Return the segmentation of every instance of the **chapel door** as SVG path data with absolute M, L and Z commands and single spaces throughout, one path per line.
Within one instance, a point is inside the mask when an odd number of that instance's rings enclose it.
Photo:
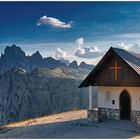
M 128 93 L 126 92 L 128 91 L 123 91 L 120 95 L 120 119 L 125 120 L 130 120 L 130 97 Z

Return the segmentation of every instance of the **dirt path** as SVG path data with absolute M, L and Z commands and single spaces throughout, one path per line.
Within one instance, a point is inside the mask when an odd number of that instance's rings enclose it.
M 41 124 L 46 124 L 60 122 L 73 121 L 71 120 L 83 119 L 87 117 L 87 111 L 85 110 L 78 110 L 76 111 L 72 111 L 56 114 L 52 115 L 48 115 L 46 116 L 33 119 L 31 119 L 24 121 L 12 123 L 9 124 L 4 126 L 5 127 L 14 127 L 29 126 Z
M 90 123 L 92 122 L 87 121 L 87 111 L 85 110 L 79 110 L 77 111 L 73 111 L 52 115 L 50 115 L 38 118 L 28 120 L 20 122 L 8 124 L 6 127 L 0 130 L 0 138 L 51 138 L 97 138 L 103 138 L 101 139 L 106 138 L 116 138 L 123 139 L 121 138 L 129 139 L 133 138 L 134 139 L 139 139 L 140 137 L 140 133 L 133 130 L 133 127 L 130 131 L 125 128 L 132 128 L 129 126 L 133 126 L 131 122 L 119 121 L 115 121 L 111 120 L 103 122 L 103 123 L 96 124 Z

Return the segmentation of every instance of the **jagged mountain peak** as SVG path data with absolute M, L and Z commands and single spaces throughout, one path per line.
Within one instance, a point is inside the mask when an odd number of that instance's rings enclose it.
M 77 61 L 74 60 L 72 63 L 70 63 L 69 67 L 71 68 L 78 69 L 79 65 L 78 67 Z
M 94 65 L 88 64 L 87 63 L 83 61 L 78 65 L 77 60 L 76 62 L 75 60 L 71 62 L 69 66 L 71 68 L 76 69 L 81 68 L 85 69 L 90 70 L 94 68 Z
M 80 67 L 86 69 L 93 69 L 94 67 L 94 65 L 88 64 L 83 61 L 82 61 L 79 66 Z
M 82 61 L 79 66 L 81 65 L 85 65 L 86 63 L 83 61 Z
M 33 54 L 33 55 L 37 55 L 41 56 L 40 52 L 38 50 L 34 53 Z
M 11 46 L 7 46 L 4 51 L 4 54 L 2 55 L 10 55 L 15 56 L 13 55 L 20 56 L 24 56 L 25 58 L 25 52 L 19 47 L 14 44 Z
M 39 51 L 35 51 L 37 52 L 33 53 L 31 57 L 41 58 L 42 60 L 42 56 Z

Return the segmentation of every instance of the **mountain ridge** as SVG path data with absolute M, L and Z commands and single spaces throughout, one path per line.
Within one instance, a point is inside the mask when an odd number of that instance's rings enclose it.
M 68 64 L 68 61 L 66 65 L 64 60 L 57 60 L 52 57 L 43 58 L 39 51 L 37 51 L 30 56 L 26 56 L 25 52 L 19 47 L 14 44 L 11 46 L 7 46 L 4 51 L 4 53 L 1 53 L 0 62 L 0 74 L 2 74 L 8 70 L 19 67 L 25 69 L 27 71 L 31 71 L 39 67 L 52 69 L 58 67 L 63 66 L 75 69 L 77 69 L 81 68 L 90 70 L 95 67 L 93 66 L 95 65 L 91 65 L 84 63 L 86 62 L 81 62 L 78 66 L 77 61 L 74 61 Z

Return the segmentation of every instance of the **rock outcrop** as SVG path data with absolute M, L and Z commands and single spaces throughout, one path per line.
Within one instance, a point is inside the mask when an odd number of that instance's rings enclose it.
M 30 56 L 26 56 L 26 54 L 22 51 L 20 47 L 14 45 L 10 47 L 9 46 L 4 50 L 4 54 L 1 54 L 0 61 L 0 124 L 5 124 L 9 122 L 17 121 L 40 116 L 71 110 L 75 108 L 86 108 L 88 101 L 88 95 L 86 89 L 79 89 L 78 87 L 79 85 L 85 77 L 90 72 L 92 65 L 89 65 L 83 62 L 78 66 L 77 62 L 73 61 L 71 64 L 67 65 L 59 60 L 57 60 L 51 57 L 43 58 L 39 52 L 39 51 Z
M 70 63 L 69 67 L 74 69 L 78 69 L 79 67 L 77 63 L 77 61 L 72 61 L 74 62 Z
M 12 122 L 40 116 L 71 110 L 77 108 L 86 108 L 88 103 L 88 94 L 86 94 L 86 89 L 79 89 L 78 86 L 81 82 L 81 80 L 67 77 L 63 78 L 62 73 L 59 75 L 55 76 L 55 74 L 56 70 L 53 71 L 48 69 L 42 68 L 44 69 L 37 69 L 29 73 L 27 72 L 23 69 L 16 68 L 9 71 L 0 76 L 0 124 L 5 124 L 9 122 Z

